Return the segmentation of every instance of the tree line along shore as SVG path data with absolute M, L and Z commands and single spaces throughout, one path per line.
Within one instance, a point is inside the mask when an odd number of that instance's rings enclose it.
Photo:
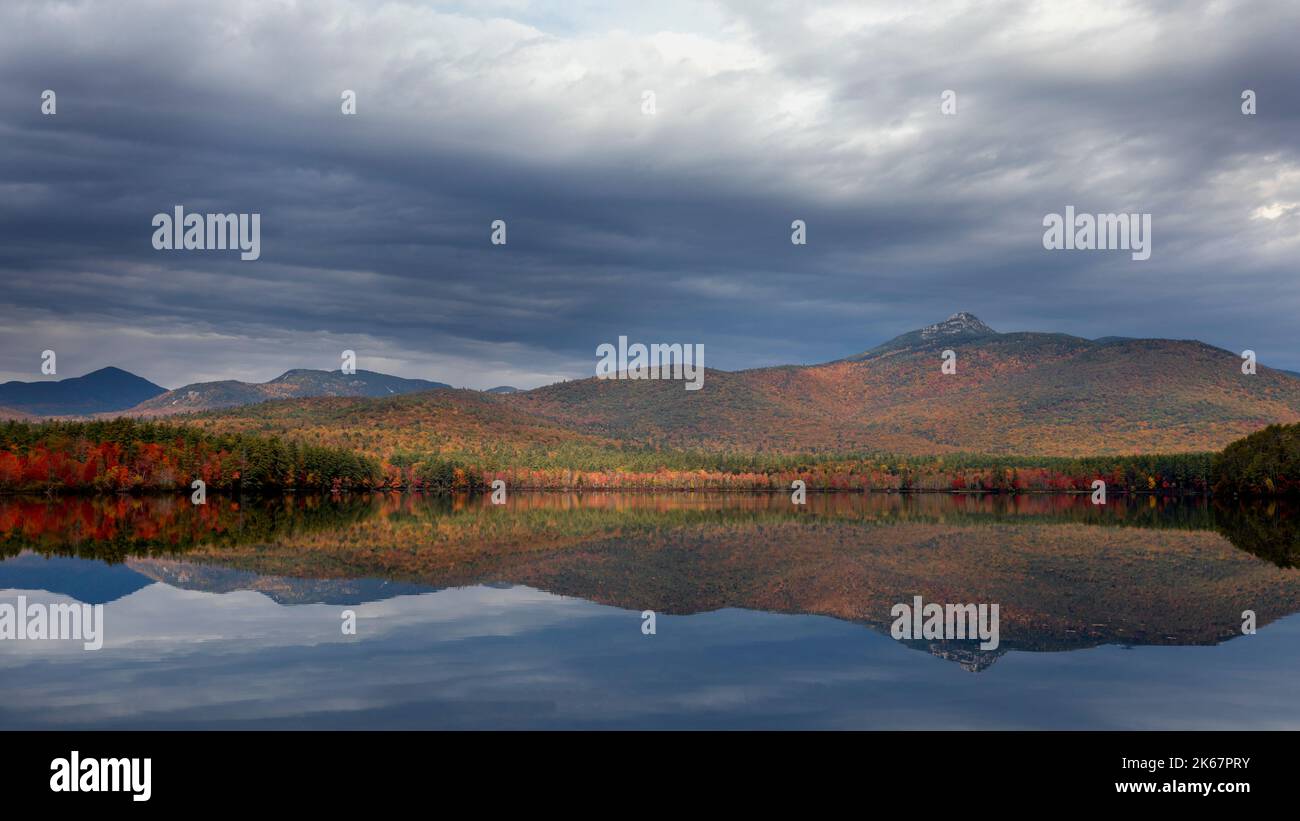
M 477 491 L 499 478 L 515 489 L 566 490 L 787 490 L 799 479 L 812 491 L 959 492 L 1087 492 L 1096 480 L 1104 481 L 1109 492 L 1269 496 L 1300 494 L 1300 425 L 1272 425 L 1229 445 L 1221 452 L 1070 457 L 1024 457 L 964 454 L 924 456 L 871 453 L 825 453 L 805 454 L 608 447 L 579 444 L 541 447 L 489 447 L 426 452 L 371 453 L 317 445 L 291 437 L 215 432 L 191 426 L 120 418 L 106 421 L 0 422 L 0 493 L 111 493 L 185 490 L 198 478 L 214 492 L 350 491 L 357 490 Z

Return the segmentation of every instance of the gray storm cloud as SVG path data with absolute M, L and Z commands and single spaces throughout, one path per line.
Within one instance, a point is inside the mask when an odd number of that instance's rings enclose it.
M 363 367 L 477 387 L 591 376 L 595 346 L 620 336 L 705 343 L 716 368 L 830 360 L 963 309 L 999 328 L 1195 338 L 1234 349 L 1252 347 L 1266 363 L 1294 368 L 1295 259 L 1300 213 L 1296 31 L 1300 8 L 1288 3 L 917 3 L 827 4 L 800 11 L 778 3 L 558 4 L 228 3 L 181 6 L 130 1 L 70 4 L 18 3 L 0 7 L 0 226 L 0 378 L 37 378 L 40 350 L 54 348 L 68 376 L 113 363 L 171 387 L 201 378 L 267 379 L 290 367 L 335 367 L 340 349 L 357 349 Z M 261 213 L 262 257 L 253 264 L 219 252 L 161 253 L 150 247 L 150 218 L 179 204 L 191 211 Z M 1044 251 L 1041 218 L 1070 205 L 1082 211 L 1152 213 L 1153 258 Z M 488 243 L 492 220 L 508 221 L 508 246 Z M 808 222 L 808 245 L 789 244 L 791 219 Z M 41 90 L 57 91 L 58 114 L 41 115 Z M 342 90 L 357 92 L 357 115 L 340 114 Z M 1242 116 L 1240 93 L 1255 90 L 1259 113 Z M 957 114 L 939 113 L 943 90 L 957 92 Z M 642 114 L 643 91 L 655 91 L 656 114 Z

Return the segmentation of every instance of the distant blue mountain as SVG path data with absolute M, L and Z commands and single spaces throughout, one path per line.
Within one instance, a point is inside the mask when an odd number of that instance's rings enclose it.
M 85 604 L 104 604 L 119 599 L 155 582 L 156 581 L 123 565 L 110 565 L 100 561 L 65 557 L 46 557 L 33 553 L 22 553 L 17 556 L 0 562 L 0 589 L 39 590 L 67 596 Z
M 138 376 L 115 367 L 106 367 L 79 377 L 57 380 L 31 382 L 13 381 L 0 384 L 0 406 L 36 416 L 84 415 L 124 410 L 165 393 L 166 389 Z

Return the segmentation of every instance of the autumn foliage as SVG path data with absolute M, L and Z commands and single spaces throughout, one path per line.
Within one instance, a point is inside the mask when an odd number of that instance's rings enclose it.
M 375 485 L 381 476 L 376 460 L 337 449 L 240 434 L 216 435 L 188 427 L 139 422 L 123 418 L 102 422 L 50 422 L 38 424 L 11 421 L 0 424 L 0 491 L 20 492 L 51 491 L 111 492 L 188 489 L 194 479 L 202 479 L 211 490 L 306 489 L 339 489 Z

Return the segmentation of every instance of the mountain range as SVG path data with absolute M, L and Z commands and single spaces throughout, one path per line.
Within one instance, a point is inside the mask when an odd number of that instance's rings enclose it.
M 1196 341 L 1114 338 L 1096 341 L 1059 333 L 999 333 L 969 314 L 959 313 L 945 321 L 900 336 L 857 355 L 819 365 L 770 367 L 737 372 L 707 371 L 703 390 L 688 392 L 673 381 L 586 380 L 555 384 L 511 397 L 516 407 L 537 417 L 596 436 L 668 447 L 702 447 L 799 452 L 858 450 L 910 454 L 979 453 L 1072 456 L 1096 454 L 1214 450 L 1270 423 L 1300 422 L 1300 378 L 1261 365 L 1253 375 L 1242 374 L 1240 355 Z M 955 352 L 955 374 L 942 373 L 943 351 Z
M 309 429 L 323 443 L 348 446 L 346 433 L 365 433 L 369 448 L 381 454 L 403 449 L 575 443 L 594 445 L 792 452 L 864 451 L 930 455 L 959 452 L 1062 456 L 1214 450 L 1271 423 L 1300 422 L 1300 378 L 1260 365 L 1255 374 L 1243 374 L 1239 354 L 1192 340 L 1109 337 L 1092 340 L 1060 333 L 998 332 L 968 313 L 960 313 L 862 352 L 823 364 L 774 366 L 734 372 L 707 370 L 703 390 L 688 391 L 672 380 L 571 380 L 527 391 L 434 390 L 448 385 L 366 372 L 292 370 L 267 383 L 206 382 L 166 391 L 141 379 L 151 394 L 115 411 L 137 417 L 199 412 L 205 426 L 281 435 Z M 59 406 L 16 403 L 0 389 L 0 407 L 37 416 L 68 408 L 102 407 L 109 399 L 92 395 Z M 941 371 L 946 350 L 955 352 L 955 374 Z
M 128 415 L 147 417 L 254 404 L 271 400 L 323 396 L 382 397 L 452 387 L 444 383 L 420 379 L 410 379 L 364 370 L 349 374 L 336 371 L 293 369 L 265 383 L 252 383 L 231 380 L 190 384 L 151 398 L 127 410 Z
M 229 380 L 194 383 L 171 391 L 119 368 L 106 367 L 81 377 L 40 382 L 10 382 L 0 385 L 0 420 L 58 416 L 119 415 L 149 417 L 253 404 L 270 400 L 323 396 L 381 397 L 451 387 L 444 383 L 420 379 L 410 379 L 363 370 L 350 374 L 307 369 L 293 369 L 263 384 Z M 515 389 L 502 387 L 493 391 L 509 392 Z

